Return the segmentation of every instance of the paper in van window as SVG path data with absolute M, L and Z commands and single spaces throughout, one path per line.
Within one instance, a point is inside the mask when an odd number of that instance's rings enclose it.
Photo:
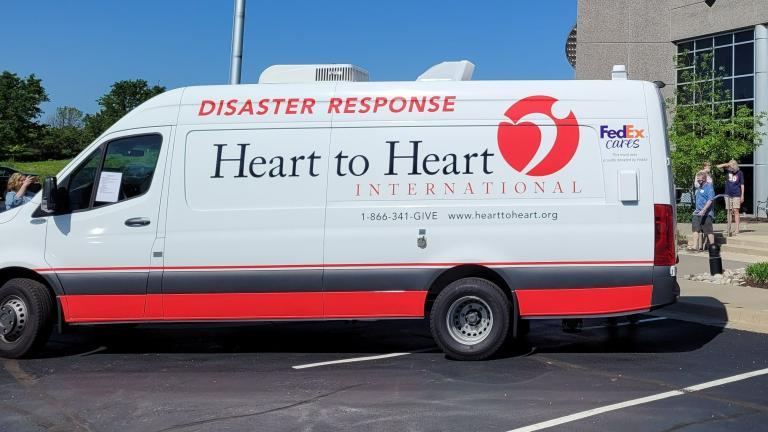
M 102 172 L 100 179 L 96 197 L 96 202 L 104 202 L 113 203 L 119 201 L 119 194 L 122 177 L 122 172 Z

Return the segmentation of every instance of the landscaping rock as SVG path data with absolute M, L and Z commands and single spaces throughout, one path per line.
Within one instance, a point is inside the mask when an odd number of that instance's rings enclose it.
M 746 279 L 746 272 L 745 268 L 741 268 L 737 269 L 725 269 L 722 274 L 710 275 L 709 273 L 693 274 L 683 275 L 684 279 L 688 280 L 712 283 L 722 285 L 728 285 L 726 284 L 741 286 L 748 286 Z

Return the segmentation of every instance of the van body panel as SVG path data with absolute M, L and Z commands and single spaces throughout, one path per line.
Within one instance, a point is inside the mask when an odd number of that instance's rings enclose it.
M 66 179 L 97 147 L 113 138 L 155 129 L 163 135 L 163 151 L 150 192 L 134 199 L 85 212 L 39 218 L 47 223 L 28 227 L 32 239 L 49 237 L 44 259 L 30 250 L 26 265 L 58 280 L 64 291 L 61 300 L 67 322 L 384 318 L 423 317 L 428 292 L 445 272 L 462 267 L 485 268 L 501 277 L 524 318 L 588 316 L 634 313 L 676 300 L 674 268 L 655 265 L 654 204 L 671 204 L 671 178 L 662 106 L 654 84 L 634 81 L 483 81 L 464 82 L 315 83 L 193 87 L 175 90 L 150 100 L 118 122 L 60 173 Z M 147 209 L 154 223 L 145 230 L 120 226 L 139 209 Z M 27 222 L 26 208 L 0 225 L 0 230 Z M 21 263 L 7 256 L 3 263 Z
M 334 84 L 281 89 L 270 86 L 219 87 L 192 89 L 186 92 L 180 110 L 180 122 L 172 167 L 164 242 L 163 303 L 165 319 L 174 320 L 223 318 L 264 319 L 322 318 L 323 245 L 327 186 L 328 153 L 331 133 L 330 115 L 294 114 L 290 122 L 256 121 L 234 124 L 202 122 L 200 115 L 200 100 L 225 100 L 236 95 L 263 99 L 282 98 L 280 104 L 291 104 L 296 94 L 318 102 L 310 108 L 318 111 L 330 97 Z M 231 305 L 240 304 L 233 312 L 218 306 L 222 300 Z M 222 112 L 228 119 L 226 104 Z

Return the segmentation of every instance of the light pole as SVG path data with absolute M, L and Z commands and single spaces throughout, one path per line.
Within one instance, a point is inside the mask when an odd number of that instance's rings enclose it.
M 243 37 L 244 30 L 245 8 L 246 0 L 235 0 L 234 11 L 231 54 L 230 77 L 230 84 L 240 84 L 241 79 L 242 59 Z

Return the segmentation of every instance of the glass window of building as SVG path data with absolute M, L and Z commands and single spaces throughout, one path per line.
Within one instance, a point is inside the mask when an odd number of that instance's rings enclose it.
M 754 28 L 739 31 L 698 38 L 677 43 L 678 60 L 677 71 L 677 103 L 682 104 L 692 104 L 706 102 L 712 103 L 717 115 L 723 118 L 733 115 L 734 109 L 745 107 L 754 110 L 755 53 L 754 48 Z M 715 78 L 720 79 L 724 88 L 729 93 L 715 101 L 704 101 L 700 92 L 696 91 L 692 82 L 703 60 L 710 58 L 713 76 L 704 78 L 708 80 Z M 739 160 L 747 185 L 743 210 L 751 212 L 753 208 L 753 187 L 751 187 L 754 169 L 752 153 Z M 717 163 L 722 161 L 712 161 Z

